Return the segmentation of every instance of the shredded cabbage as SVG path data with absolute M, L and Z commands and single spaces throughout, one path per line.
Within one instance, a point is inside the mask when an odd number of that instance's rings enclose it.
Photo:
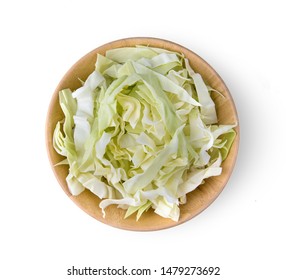
M 137 221 L 143 213 L 151 208 L 160 216 L 178 221 L 180 216 L 180 204 L 186 202 L 186 195 L 203 183 L 206 178 L 220 175 L 222 171 L 221 163 L 227 156 L 235 137 L 234 124 L 226 125 L 218 124 L 215 106 L 210 94 L 214 90 L 205 84 L 200 74 L 194 72 L 186 58 L 181 54 L 161 49 L 141 46 L 108 50 L 105 56 L 98 54 L 95 69 L 89 76 L 82 86 L 73 92 L 69 89 L 64 89 L 59 92 L 60 105 L 65 118 L 58 122 L 54 131 L 53 142 L 55 151 L 66 158 L 60 164 L 69 164 L 69 173 L 66 179 L 69 190 L 72 195 L 77 195 L 87 189 L 102 199 L 100 206 L 105 216 L 105 208 L 113 204 L 126 210 L 125 218 L 137 212 Z

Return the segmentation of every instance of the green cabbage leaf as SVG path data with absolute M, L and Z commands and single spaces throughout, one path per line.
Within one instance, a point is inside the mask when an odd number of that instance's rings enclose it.
M 105 56 L 98 54 L 94 70 L 77 90 L 64 89 L 59 92 L 59 102 L 65 118 L 57 123 L 54 131 L 53 140 L 54 150 L 65 158 L 57 164 L 68 164 L 69 173 L 66 179 L 69 190 L 72 195 L 78 195 L 86 189 L 93 193 L 101 199 L 100 206 L 104 216 L 106 206 L 115 205 L 126 210 L 125 218 L 136 213 L 137 220 L 147 211 L 152 208 L 155 213 L 163 217 L 178 221 L 180 216 L 180 204 L 186 203 L 186 195 L 202 184 L 206 178 L 220 175 L 222 171 L 221 163 L 227 156 L 236 135 L 234 128 L 237 124 L 218 124 L 215 105 L 210 93 L 213 89 L 206 85 L 199 73 L 195 73 L 187 59 L 181 54 L 161 49 L 141 46 L 108 50 Z

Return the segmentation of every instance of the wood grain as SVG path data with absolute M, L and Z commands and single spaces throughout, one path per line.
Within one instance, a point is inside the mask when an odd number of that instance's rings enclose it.
M 236 128 L 237 136 L 233 144 L 228 157 L 222 164 L 223 170 L 221 175 L 207 179 L 204 184 L 200 186 L 195 190 L 187 195 L 187 203 L 180 206 L 181 214 L 179 221 L 175 222 L 161 217 L 150 210 L 141 217 L 137 222 L 134 215 L 124 220 L 125 211 L 114 206 L 109 206 L 106 210 L 106 217 L 103 218 L 99 205 L 100 199 L 87 190 L 78 196 L 72 196 L 69 192 L 65 179 L 68 173 L 68 166 L 54 166 L 63 158 L 53 149 L 52 140 L 52 136 L 56 123 L 64 117 L 59 105 L 58 93 L 61 89 L 68 88 L 74 90 L 81 86 L 78 78 L 84 81 L 94 69 L 94 67 L 98 53 L 104 55 L 107 50 L 115 48 L 139 45 L 146 45 L 154 47 L 162 48 L 182 53 L 188 58 L 192 67 L 196 72 L 200 73 L 208 85 L 220 91 L 224 97 L 218 95 L 214 95 L 219 121 L 222 124 L 238 123 L 238 118 L 236 108 L 230 93 L 222 79 L 210 65 L 195 53 L 182 46 L 172 42 L 155 38 L 139 38 L 128 38 L 112 42 L 95 49 L 77 61 L 64 76 L 55 90 L 50 103 L 46 123 L 46 145 L 49 158 L 53 171 L 60 185 L 66 194 L 84 211 L 96 219 L 104 223 L 121 229 L 141 231 L 159 230 L 175 226 L 183 223 L 193 218 L 210 205 L 218 196 L 225 186 L 231 174 L 234 167 L 238 151 L 239 141 L 239 124 Z

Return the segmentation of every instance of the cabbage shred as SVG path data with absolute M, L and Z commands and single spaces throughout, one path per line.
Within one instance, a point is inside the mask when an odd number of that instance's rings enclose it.
M 53 142 L 55 151 L 66 158 L 58 164 L 69 164 L 69 173 L 66 179 L 69 190 L 72 195 L 78 195 L 86 189 L 102 199 L 100 206 L 105 216 L 104 209 L 112 204 L 127 210 L 125 218 L 136 212 L 137 221 L 143 213 L 152 207 L 159 216 L 178 221 L 180 216 L 179 205 L 186 202 L 186 195 L 203 183 L 206 178 L 220 175 L 222 171 L 221 163 L 226 158 L 235 136 L 234 124 L 218 124 L 215 106 L 210 94 L 211 88 L 207 87 L 199 73 L 195 73 L 186 58 L 181 54 L 151 47 L 138 46 L 108 50 L 104 56 L 98 54 L 95 69 L 77 90 L 64 89 L 59 92 L 60 105 L 65 118 L 58 122 L 54 131 Z

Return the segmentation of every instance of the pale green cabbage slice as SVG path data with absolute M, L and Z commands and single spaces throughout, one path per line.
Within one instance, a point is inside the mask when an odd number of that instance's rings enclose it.
M 206 178 L 220 175 L 222 171 L 221 163 L 227 156 L 236 135 L 234 128 L 237 124 L 218 124 L 215 105 L 209 92 L 216 91 L 205 84 L 200 74 L 193 71 L 188 60 L 181 54 L 162 49 L 143 46 L 114 49 L 107 51 L 105 56 L 98 54 L 95 69 L 77 90 L 64 89 L 59 92 L 59 102 L 65 118 L 57 123 L 54 131 L 53 144 L 56 152 L 63 156 L 63 160 L 57 164 L 69 164 L 69 173 L 66 179 L 68 187 L 72 195 L 78 195 L 86 189 L 102 199 L 100 206 L 105 216 L 105 208 L 112 204 L 127 210 L 125 218 L 137 212 L 136 220 L 151 208 L 160 216 L 178 221 L 180 216 L 180 204 L 186 203 L 186 195 L 202 184 Z

